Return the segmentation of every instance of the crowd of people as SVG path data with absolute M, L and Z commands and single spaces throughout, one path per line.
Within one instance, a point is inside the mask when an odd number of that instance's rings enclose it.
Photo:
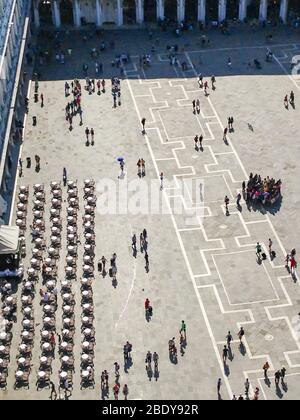
M 247 183 L 243 180 L 242 187 L 244 197 L 246 201 L 251 201 L 261 203 L 265 205 L 274 205 L 281 196 L 281 187 L 282 183 L 280 179 L 276 181 L 275 179 L 268 176 L 265 178 L 263 180 L 259 174 L 252 175 L 254 173 L 250 173 L 249 179 Z
M 113 107 L 116 108 L 118 103 L 118 106 L 121 106 L 121 81 L 119 78 L 115 77 L 114 76 L 111 80 L 111 90 L 113 98 Z M 118 102 L 117 100 L 118 97 Z
M 71 131 L 73 128 L 73 117 L 77 115 L 77 113 L 80 117 L 80 125 L 82 125 L 82 104 L 81 106 L 82 89 L 81 84 L 78 79 L 74 79 L 71 83 L 71 91 L 73 96 L 72 100 L 67 102 L 65 109 L 66 116 L 66 120 L 69 124 L 69 130 Z M 67 81 L 66 83 L 65 81 L 65 97 L 68 97 L 70 94 L 70 86 Z
M 144 228 L 139 237 L 140 246 L 139 246 L 141 254 L 142 253 L 144 253 L 145 263 L 145 269 L 148 274 L 149 270 L 149 262 L 148 247 L 148 243 L 147 239 L 148 237 L 147 230 Z M 136 234 L 133 234 L 132 239 L 132 243 L 131 245 L 133 253 L 133 257 L 135 257 L 136 259 L 137 253 L 137 239 Z

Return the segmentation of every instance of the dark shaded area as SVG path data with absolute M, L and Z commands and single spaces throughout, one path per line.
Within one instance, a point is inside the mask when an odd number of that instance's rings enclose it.
M 208 28 L 203 31 L 197 28 L 192 31 L 184 31 L 180 39 L 174 35 L 174 29 L 170 28 L 165 32 L 158 28 L 152 31 L 150 38 L 148 30 L 136 29 L 123 31 L 117 30 L 108 31 L 92 29 L 88 31 L 62 30 L 41 30 L 38 39 L 37 45 L 32 48 L 32 53 L 37 57 L 35 71 L 39 76 L 39 80 L 70 80 L 76 77 L 80 78 L 97 76 L 95 72 L 95 60 L 103 64 L 103 72 L 100 76 L 106 78 L 120 76 L 120 69 L 112 63 L 118 55 L 124 53 L 130 56 L 126 69 L 130 71 L 134 69 L 132 61 L 138 64 L 138 57 L 142 52 L 151 54 L 153 56 L 158 53 L 167 60 L 169 53 L 166 46 L 173 45 L 178 45 L 177 59 L 180 63 L 186 60 L 185 51 L 196 51 L 189 56 L 197 73 L 202 73 L 204 77 L 211 76 L 212 72 L 217 78 L 221 76 L 248 75 L 282 75 L 282 70 L 274 60 L 266 62 L 267 49 L 274 50 L 274 54 L 278 53 L 277 44 L 283 47 L 291 43 L 295 43 L 300 29 L 283 26 L 276 28 L 276 35 L 273 35 L 271 40 L 265 39 L 270 32 L 270 27 L 259 26 L 253 29 L 250 25 L 228 24 L 226 30 L 230 36 L 223 36 L 220 28 Z M 150 64 L 149 69 L 145 68 L 145 77 L 149 79 L 167 77 L 159 72 L 159 67 Z M 211 66 L 211 55 L 215 54 L 217 58 L 220 52 L 224 58 L 224 65 Z M 179 71 L 179 77 L 195 78 L 188 61 L 187 66 L 187 72 Z M 55 57 L 60 53 L 64 53 L 66 65 L 60 63 Z M 229 54 L 233 55 L 234 61 L 230 69 L 226 61 Z M 237 64 L 235 56 L 240 47 L 244 48 Z M 170 67 L 168 78 L 176 77 L 175 71 Z M 258 68 L 253 63 L 256 58 L 262 65 Z M 87 64 L 88 68 L 86 73 L 83 72 L 83 64 Z M 91 53 L 94 48 L 97 52 L 97 58 Z M 202 35 L 205 35 L 206 42 L 202 45 Z M 232 49 L 228 54 L 224 48 Z M 253 44 L 257 44 L 257 49 L 253 49 Z M 100 46 L 104 43 L 104 48 Z
M 60 6 L 61 23 L 64 24 L 73 24 L 73 4 L 71 0 L 61 0 L 60 3 L 59 8 Z
M 198 0 L 185 0 L 185 20 L 188 22 L 193 22 L 197 21 L 198 11 Z
M 135 0 L 123 0 L 123 20 L 124 24 L 132 24 L 136 23 L 136 11 Z
M 226 19 L 238 19 L 239 15 L 239 0 L 227 0 L 226 5 Z
M 149 22 L 153 22 L 157 19 L 156 10 L 156 0 L 144 0 L 144 20 L 146 23 Z

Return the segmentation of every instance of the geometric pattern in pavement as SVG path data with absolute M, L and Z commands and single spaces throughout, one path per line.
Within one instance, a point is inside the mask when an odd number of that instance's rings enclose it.
M 259 387 L 265 399 L 272 398 L 276 388 L 265 383 L 262 373 L 262 366 L 267 359 L 270 365 L 270 378 L 273 382 L 272 371 L 285 365 L 288 369 L 287 382 L 296 382 L 300 372 L 300 344 L 295 317 L 299 301 L 299 282 L 292 283 L 283 263 L 286 253 L 268 215 L 236 210 L 235 198 L 241 187 L 242 181 L 248 179 L 248 175 L 229 137 L 227 146 L 222 140 L 224 127 L 213 105 L 213 92 L 207 98 L 197 84 L 197 74 L 189 53 L 185 52 L 180 58 L 188 63 L 188 70 L 183 74 L 179 67 L 170 67 L 168 71 L 173 71 L 178 78 L 172 80 L 164 79 L 149 81 L 143 69 L 139 69 L 138 62 L 134 61 L 131 69 L 126 70 L 127 81 L 139 119 L 147 117 L 145 138 L 158 178 L 161 171 L 174 182 L 191 178 L 198 178 L 204 181 L 204 210 L 202 218 L 198 217 L 198 223 L 192 227 L 187 226 L 183 217 L 172 213 L 171 218 L 192 283 L 205 319 L 218 361 L 224 372 L 223 378 L 230 395 L 237 393 L 236 386 L 242 377 L 250 379 L 252 393 L 255 386 Z M 224 371 L 221 356 L 224 341 L 224 324 L 235 335 L 241 325 L 245 328 L 245 355 L 239 351 L 239 339 L 234 340 L 232 347 L 234 357 Z M 268 259 L 258 266 L 255 256 L 255 245 L 258 240 L 268 256 L 267 240 L 273 237 L 273 246 L 278 255 L 274 261 Z M 293 45 L 293 49 L 271 49 L 282 67 L 299 51 L 299 46 Z M 166 187 L 163 192 L 172 209 L 172 199 L 179 196 L 182 201 L 186 199 L 176 187 Z M 193 139 L 196 134 L 203 134 L 203 152 L 195 152 Z M 191 101 L 200 97 L 201 113 L 193 115 Z M 153 58 L 153 67 L 169 61 L 163 54 Z M 226 193 L 230 199 L 230 216 L 226 217 L 223 201 Z M 193 207 L 193 200 L 189 200 L 184 208 Z M 277 394 L 281 399 L 284 395 L 277 390 Z

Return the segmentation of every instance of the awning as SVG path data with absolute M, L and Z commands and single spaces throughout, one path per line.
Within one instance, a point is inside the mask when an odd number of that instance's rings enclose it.
M 3 225 L 1 226 L 0 227 L 0 255 L 7 254 L 13 254 L 17 252 L 18 251 L 19 237 L 19 227 L 15 226 L 11 226 Z

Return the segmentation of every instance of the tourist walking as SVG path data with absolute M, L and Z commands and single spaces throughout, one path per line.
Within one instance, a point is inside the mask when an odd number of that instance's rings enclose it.
M 195 113 L 196 103 L 196 102 L 194 99 L 192 102 L 193 109 L 193 113 Z
M 94 130 L 92 127 L 90 131 L 91 135 L 91 145 L 94 145 Z
M 114 267 L 116 267 L 116 263 L 117 255 L 116 253 L 113 253 L 112 257 L 110 263 L 111 261 L 111 266 Z
M 40 169 L 40 159 L 39 155 L 35 155 L 36 168 L 35 169 L 37 173 Z
M 259 394 L 259 388 L 257 387 L 256 386 L 253 398 L 253 400 L 258 400 Z
M 291 255 L 290 260 L 290 271 L 292 275 L 295 274 L 295 270 L 297 266 L 297 263 L 293 255 L 292 257 Z
M 57 398 L 57 394 L 56 390 L 55 385 L 51 380 L 50 382 L 51 390 L 50 399 L 52 400 L 56 400 Z
M 140 238 L 139 236 L 140 242 L 140 249 L 141 253 L 143 253 L 144 247 L 144 238 L 142 233 L 140 233 Z
M 142 173 L 141 173 L 143 177 L 146 175 L 145 170 L 145 161 L 142 157 L 141 161 Z
M 124 396 L 124 400 L 127 400 L 128 394 L 129 393 L 127 384 L 126 383 L 123 387 L 123 391 L 122 391 Z
M 149 307 L 150 303 L 149 299 L 147 297 L 144 304 L 145 308 L 146 312 L 147 311 Z
M 160 190 L 163 190 L 163 184 L 164 176 L 162 171 L 160 174 Z
M 90 131 L 88 127 L 87 126 L 85 130 L 86 140 L 89 141 L 89 137 Z
M 144 257 L 145 259 L 146 269 L 148 272 L 149 266 L 149 257 L 147 251 L 145 251 L 145 255 Z
M 250 383 L 248 378 L 246 378 L 246 380 L 244 384 L 245 388 L 245 394 L 248 400 L 249 396 L 249 393 Z
M 285 385 L 284 379 L 286 374 L 286 368 L 283 366 L 280 372 L 281 376 L 281 381 L 282 385 Z
M 119 162 L 120 166 L 120 171 L 121 171 L 119 175 L 118 176 L 119 179 L 122 179 L 124 176 L 124 168 L 125 164 L 124 160 L 120 160 Z
M 242 339 L 245 333 L 243 327 L 240 327 L 240 329 L 238 333 L 238 338 L 239 336 L 240 343 L 242 343 Z
M 290 93 L 290 102 L 292 106 L 294 105 L 295 97 L 294 98 L 294 93 L 292 90 Z
M 225 207 L 226 211 L 226 215 L 230 214 L 229 213 L 228 204 L 229 206 L 229 199 L 227 195 L 226 195 L 224 199 Z
M 226 362 L 228 355 L 228 349 L 226 345 L 224 345 L 223 351 L 222 353 L 223 363 L 226 364 Z
M 66 97 L 69 96 L 69 91 L 70 87 L 68 83 L 69 82 L 65 82 L 65 95 Z
M 100 95 L 101 95 L 101 82 L 99 78 L 97 81 L 97 94 Z
M 138 171 L 138 176 L 141 177 L 141 165 L 142 167 L 141 159 L 139 159 L 137 163 Z
M 233 339 L 233 338 L 230 331 L 228 331 L 228 333 L 226 337 L 226 340 L 228 348 L 232 347 L 231 346 L 231 342 Z
M 273 243 L 271 239 L 269 237 L 268 244 L 269 252 L 270 256 L 272 253 L 272 247 Z
M 204 83 L 204 92 L 206 97 L 208 93 L 207 92 L 208 87 L 208 83 L 206 80 Z
M 107 390 L 109 387 L 109 382 L 108 384 L 109 379 L 109 375 L 107 371 L 108 370 L 104 370 L 104 374 L 105 386 Z
M 289 265 L 287 264 L 289 264 L 290 256 L 288 253 L 285 258 L 285 268 L 288 269 L 289 269 Z
M 215 86 L 216 80 L 214 74 L 213 76 L 212 74 L 211 79 L 212 90 L 215 90 Z
M 148 350 L 147 354 L 146 355 L 145 362 L 148 366 L 149 368 L 151 365 L 152 359 L 152 355 L 150 351 Z
M 199 147 L 201 151 L 203 148 L 202 144 L 203 140 L 203 136 L 202 133 L 199 137 Z
M 105 383 L 105 375 L 104 371 L 102 371 L 101 376 L 101 389 L 104 389 Z
M 69 130 L 72 131 L 72 123 L 73 119 L 71 114 L 68 115 L 69 126 Z
M 114 362 L 115 375 L 117 381 L 118 380 L 120 375 L 119 371 L 120 369 L 120 364 L 119 366 L 118 362 Z
M 242 197 L 240 193 L 239 192 L 236 198 L 237 200 L 236 199 L 236 203 L 238 210 L 241 206 L 240 205 L 240 203 Z
M 186 340 L 186 325 L 184 320 L 181 321 L 180 334 L 183 335 L 185 342 Z
M 63 169 L 63 185 L 66 186 L 67 180 L 67 171 L 65 167 Z
M 266 379 L 267 377 L 267 373 L 270 366 L 267 360 L 263 366 L 264 376 Z
M 198 136 L 197 134 L 194 138 L 195 148 L 195 150 L 198 150 Z
M 136 235 L 135 233 L 132 237 L 132 247 L 135 252 L 137 251 L 136 244 Z
M 103 255 L 101 259 L 102 266 L 101 269 L 102 267 L 102 272 L 105 272 L 105 266 L 107 261 L 105 257 Z
M 223 141 L 226 142 L 227 141 L 227 137 L 228 129 L 229 128 L 225 127 L 223 133 Z
M 276 388 L 279 386 L 279 383 L 281 375 L 280 370 L 277 370 L 274 375 L 275 384 Z
M 244 180 L 242 183 L 242 192 L 245 199 L 246 187 L 246 183 Z
M 113 387 L 114 397 L 115 400 L 118 400 L 119 388 L 120 388 L 118 384 L 116 382 Z
M 219 378 L 217 382 L 217 388 L 218 396 L 220 394 L 221 384 L 222 386 L 221 378 Z
M 146 119 L 144 116 L 141 120 L 142 128 L 142 132 L 144 135 L 145 131 L 145 127 Z
M 125 363 L 127 362 L 130 356 L 130 354 L 132 350 L 132 344 L 127 341 L 123 348 L 124 359 Z
M 203 86 L 203 75 L 201 74 L 199 74 L 198 78 L 198 82 L 199 88 L 202 88 Z
M 261 258 L 262 248 L 259 242 L 257 242 L 256 249 L 256 254 L 259 259 Z
M 158 355 L 155 351 L 153 354 L 153 360 L 155 368 L 156 370 L 158 366 L 159 355 L 158 357 Z

